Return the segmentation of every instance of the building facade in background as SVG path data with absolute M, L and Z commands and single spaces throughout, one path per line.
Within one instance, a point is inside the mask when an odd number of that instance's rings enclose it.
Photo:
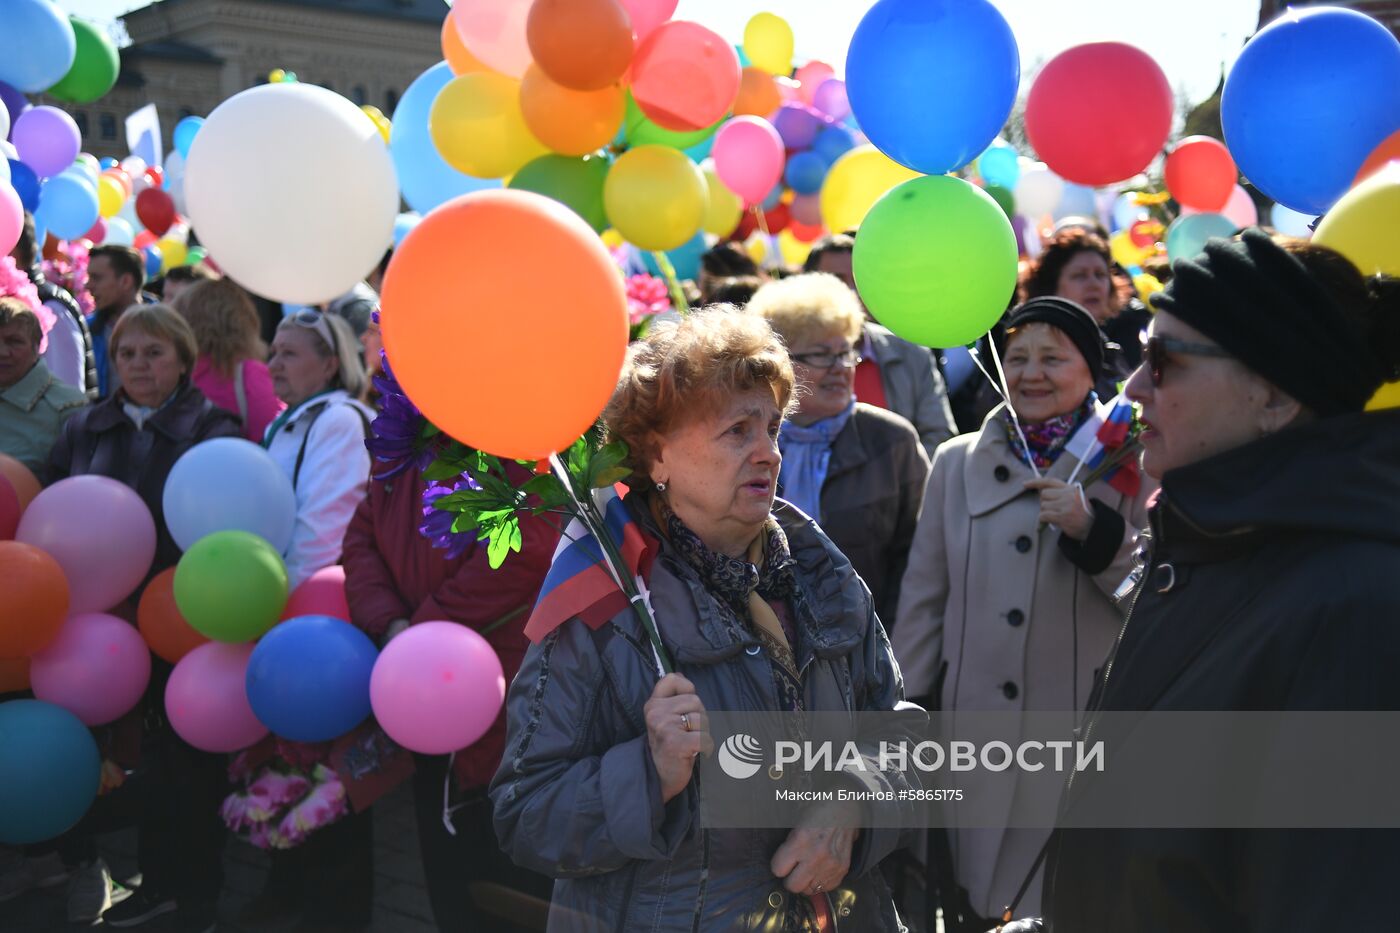
M 122 49 L 119 81 L 110 93 L 92 104 L 70 104 L 43 99 L 73 115 L 83 133 L 85 150 L 101 157 L 123 158 L 128 152 L 124 128 L 125 116 L 150 102 L 157 105 L 167 152 L 175 124 L 186 115 L 205 116 L 222 101 L 242 90 L 266 82 L 269 71 L 280 68 L 297 74 L 299 81 L 325 86 L 361 105 L 372 104 L 391 117 L 401 95 L 414 78 L 441 59 L 440 30 L 448 8 L 441 0 L 161 0 L 122 16 L 132 44 Z

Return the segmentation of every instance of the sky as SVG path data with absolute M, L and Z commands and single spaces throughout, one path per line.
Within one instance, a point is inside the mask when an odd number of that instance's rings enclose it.
M 1152 55 L 1162 67 L 1174 89 L 1182 88 L 1193 102 L 1206 98 L 1215 88 L 1223 65 L 1228 67 L 1258 22 L 1259 0 L 1059 0 L 991 0 L 1008 18 L 1022 53 L 1023 73 L 1067 48 L 1086 42 L 1112 40 L 1132 43 Z M 767 10 L 786 19 L 794 29 L 797 62 L 816 58 L 832 65 L 842 74 L 848 40 L 873 0 L 680 0 L 674 18 L 696 20 L 737 43 L 741 41 L 744 25 L 754 13 Z M 59 0 L 58 5 L 69 13 L 98 21 L 109 21 L 142 4 L 140 0 Z

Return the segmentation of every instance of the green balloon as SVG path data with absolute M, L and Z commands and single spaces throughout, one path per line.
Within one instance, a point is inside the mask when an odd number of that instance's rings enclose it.
M 1009 219 L 1015 216 L 1015 201 L 1013 192 L 1006 188 L 994 185 L 988 185 L 986 189 L 987 194 L 1000 206 Z
M 185 265 L 195 265 L 207 258 L 208 254 L 206 249 L 201 246 L 190 247 L 187 253 Z
M 918 177 L 893 188 L 875 203 L 860 226 L 853 257 L 853 272 L 863 301 L 877 320 L 904 339 L 935 349 L 967 345 L 987 333 L 1006 309 L 1015 289 L 1018 269 L 1015 235 L 1008 218 L 992 197 L 975 185 L 953 176 Z
M 638 105 L 629 90 L 625 94 L 626 111 L 622 130 L 624 139 L 630 148 L 651 144 L 666 146 L 680 150 L 688 149 L 710 138 L 729 117 L 727 115 L 709 126 L 699 130 L 687 132 L 679 132 L 667 130 L 648 119 Z
M 73 63 L 68 72 L 59 82 L 48 89 L 47 93 L 59 100 L 77 103 L 89 103 L 102 97 L 110 91 L 116 82 L 119 70 L 119 58 L 117 50 L 109 38 L 93 24 L 70 16 L 76 40 L 76 51 Z
M 509 183 L 508 188 L 534 192 L 556 200 L 569 207 L 600 233 L 609 226 L 603 203 L 603 188 L 611 163 L 605 156 L 597 155 L 575 158 L 550 153 L 531 161 L 516 172 Z
M 175 600 L 180 612 L 193 628 L 212 640 L 231 643 L 244 643 L 260 637 L 278 621 L 288 598 L 288 577 L 283 560 L 266 540 L 247 531 L 227 530 L 208 535 L 191 546 L 178 563 L 173 584 Z

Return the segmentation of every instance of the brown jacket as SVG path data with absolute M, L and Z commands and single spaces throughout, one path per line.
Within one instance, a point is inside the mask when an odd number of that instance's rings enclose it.
M 900 588 L 930 465 L 913 426 L 902 417 L 884 409 L 858 402 L 850 419 L 834 441 L 826 478 L 822 488 L 820 526 L 848 559 L 871 592 L 876 612 L 887 631 L 893 629 Z
M 998 416 L 1003 406 L 996 407 L 976 434 L 962 435 L 940 446 L 935 456 L 903 583 L 893 646 L 910 698 L 936 694 L 943 710 L 998 711 L 1084 709 L 1094 677 L 1122 625 L 1123 614 L 1110 597 L 1128 574 L 1137 532 L 1146 525 L 1146 501 L 1156 486 L 1145 476 L 1138 495 L 1130 500 L 1102 482 L 1084 491 L 1126 519 L 1106 568 L 1091 576 L 1072 563 L 1060 548 L 1055 528 L 1038 528 L 1038 495 L 1022 486 L 1034 476 L 1026 462 L 1014 458 Z M 993 916 L 1012 897 L 1046 837 L 1044 830 L 962 830 L 952 834 L 957 877 L 983 916 Z M 1066 481 L 1078 460 L 1066 453 L 1045 474 Z M 1032 884 L 1029 899 L 1034 900 L 1040 885 Z M 1028 899 L 1020 913 L 1035 910 Z M 1008 814 L 1013 802 L 1009 795 L 1004 802 Z

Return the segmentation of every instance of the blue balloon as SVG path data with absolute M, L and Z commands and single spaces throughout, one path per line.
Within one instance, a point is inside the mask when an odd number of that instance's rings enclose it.
M 162 508 L 167 526 L 176 544 L 186 550 L 203 537 L 219 531 L 242 530 L 262 537 L 279 553 L 285 552 L 295 531 L 296 499 L 289 476 L 260 445 L 241 438 L 217 438 L 204 441 L 188 449 L 169 472 L 162 494 Z M 210 490 L 219 490 L 219 495 L 211 495 Z
M 173 139 L 175 147 L 182 157 L 187 158 L 194 140 L 205 121 L 201 116 L 188 116 L 183 118 L 177 123 L 173 133 Z
M 785 170 L 784 179 L 787 185 L 800 195 L 819 193 L 830 165 L 819 155 L 811 151 L 794 154 L 788 161 Z
M 1002 14 L 987 0 L 878 0 L 866 13 L 852 37 L 846 62 L 846 86 L 852 111 L 869 140 L 886 155 L 912 169 L 929 174 L 942 174 L 963 167 L 985 150 L 1005 124 L 1015 100 L 1020 77 L 1020 57 L 1014 34 Z
M 109 157 L 105 157 L 99 160 L 100 169 L 105 171 L 105 170 L 119 166 L 120 164 L 116 159 Z
M 146 273 L 148 279 L 158 277 L 161 272 L 163 261 L 161 250 L 154 243 L 145 247 L 142 252 L 144 257 Z
M 749 67 L 752 63 L 748 56 L 744 50 L 742 44 L 737 44 L 734 47 L 740 63 L 741 68 L 745 67 Z
M 1317 218 L 1313 215 L 1295 211 L 1281 204 L 1276 203 L 1271 207 L 1270 217 L 1271 225 L 1278 233 L 1288 236 L 1307 238 L 1313 235 L 1309 225 Z
M 451 167 L 438 153 L 429 130 L 429 115 L 437 94 L 455 77 L 446 62 L 440 62 L 417 77 L 404 93 L 392 117 L 390 149 L 404 200 L 422 215 L 441 204 L 463 194 L 500 187 L 500 179 L 487 180 L 471 177 Z
M 942 350 L 943 370 L 947 391 L 951 393 L 956 391 L 963 386 L 976 370 L 976 366 L 967 348 L 959 346 Z
M 80 820 L 96 796 L 100 781 L 101 760 L 90 730 L 71 712 L 46 702 L 24 699 L 0 704 L 0 742 L 5 754 L 0 755 L 0 845 L 27 845 L 60 836 Z
M 346 621 L 322 615 L 307 615 L 281 622 L 260 639 L 249 660 L 244 688 L 255 716 L 277 736 L 297 741 L 310 742 L 326 741 L 339 737 L 361 724 L 371 714 L 370 676 L 379 652 L 366 634 Z
M 1020 177 L 1019 154 L 1012 146 L 994 144 L 978 158 L 978 172 L 987 184 L 1013 190 Z
M 421 215 L 416 212 L 404 212 L 397 215 L 394 226 L 393 237 L 394 248 L 397 249 L 408 234 L 422 219 Z
M 11 184 L 20 198 L 25 210 L 32 214 L 36 211 L 39 205 L 41 193 L 41 185 L 39 177 L 27 164 L 17 160 L 9 159 L 8 163 L 11 175 Z
M 90 184 L 86 175 L 79 170 L 70 169 L 45 181 L 41 191 L 38 208 L 34 213 L 37 225 L 41 225 L 60 239 L 70 240 L 80 238 L 91 228 L 98 218 L 98 200 L 95 187 Z
M 76 53 L 76 37 L 69 18 L 50 0 L 7 0 L 4 4 L 4 24 L 0 31 L 0 80 L 25 93 L 37 93 L 46 90 L 64 78 L 73 64 Z
M 694 162 L 698 164 L 711 155 L 715 141 L 716 134 L 711 134 L 705 139 L 693 146 L 682 151 Z
M 1112 217 L 1113 231 L 1129 229 L 1137 222 L 1148 215 L 1148 211 L 1142 206 L 1136 203 L 1134 193 L 1128 192 L 1118 196 L 1114 203 L 1112 210 Z
M 784 188 L 784 184 L 780 181 L 769 193 L 760 206 L 762 210 L 767 211 L 775 210 L 780 205 Z
M 1241 173 L 1269 197 L 1296 211 L 1316 216 L 1325 212 L 1345 193 L 1366 157 L 1400 125 L 1400 42 L 1380 23 L 1358 12 L 1334 7 L 1294 8 L 1256 34 L 1246 45 L 1226 79 L 1220 108 L 1225 141 Z
M 832 125 L 821 130 L 812 144 L 811 151 L 822 157 L 830 167 L 838 158 L 855 147 L 855 136 L 849 129 L 839 125 Z
M 1056 220 L 1071 216 L 1085 217 L 1091 220 L 1097 220 L 1097 209 L 1095 193 L 1092 188 L 1066 181 L 1061 198 L 1051 216 Z
M 1202 252 L 1208 240 L 1212 238 L 1228 238 L 1237 231 L 1235 222 L 1220 214 L 1212 213 L 1202 213 L 1179 217 L 1168 227 L 1165 240 L 1169 260 L 1173 262 L 1193 257 Z
M 697 233 L 691 240 L 679 247 L 666 253 L 679 279 L 697 280 L 700 274 L 702 258 L 707 249 L 703 233 Z M 656 276 L 662 276 L 660 268 L 651 252 L 639 250 L 642 262 L 649 274 Z

